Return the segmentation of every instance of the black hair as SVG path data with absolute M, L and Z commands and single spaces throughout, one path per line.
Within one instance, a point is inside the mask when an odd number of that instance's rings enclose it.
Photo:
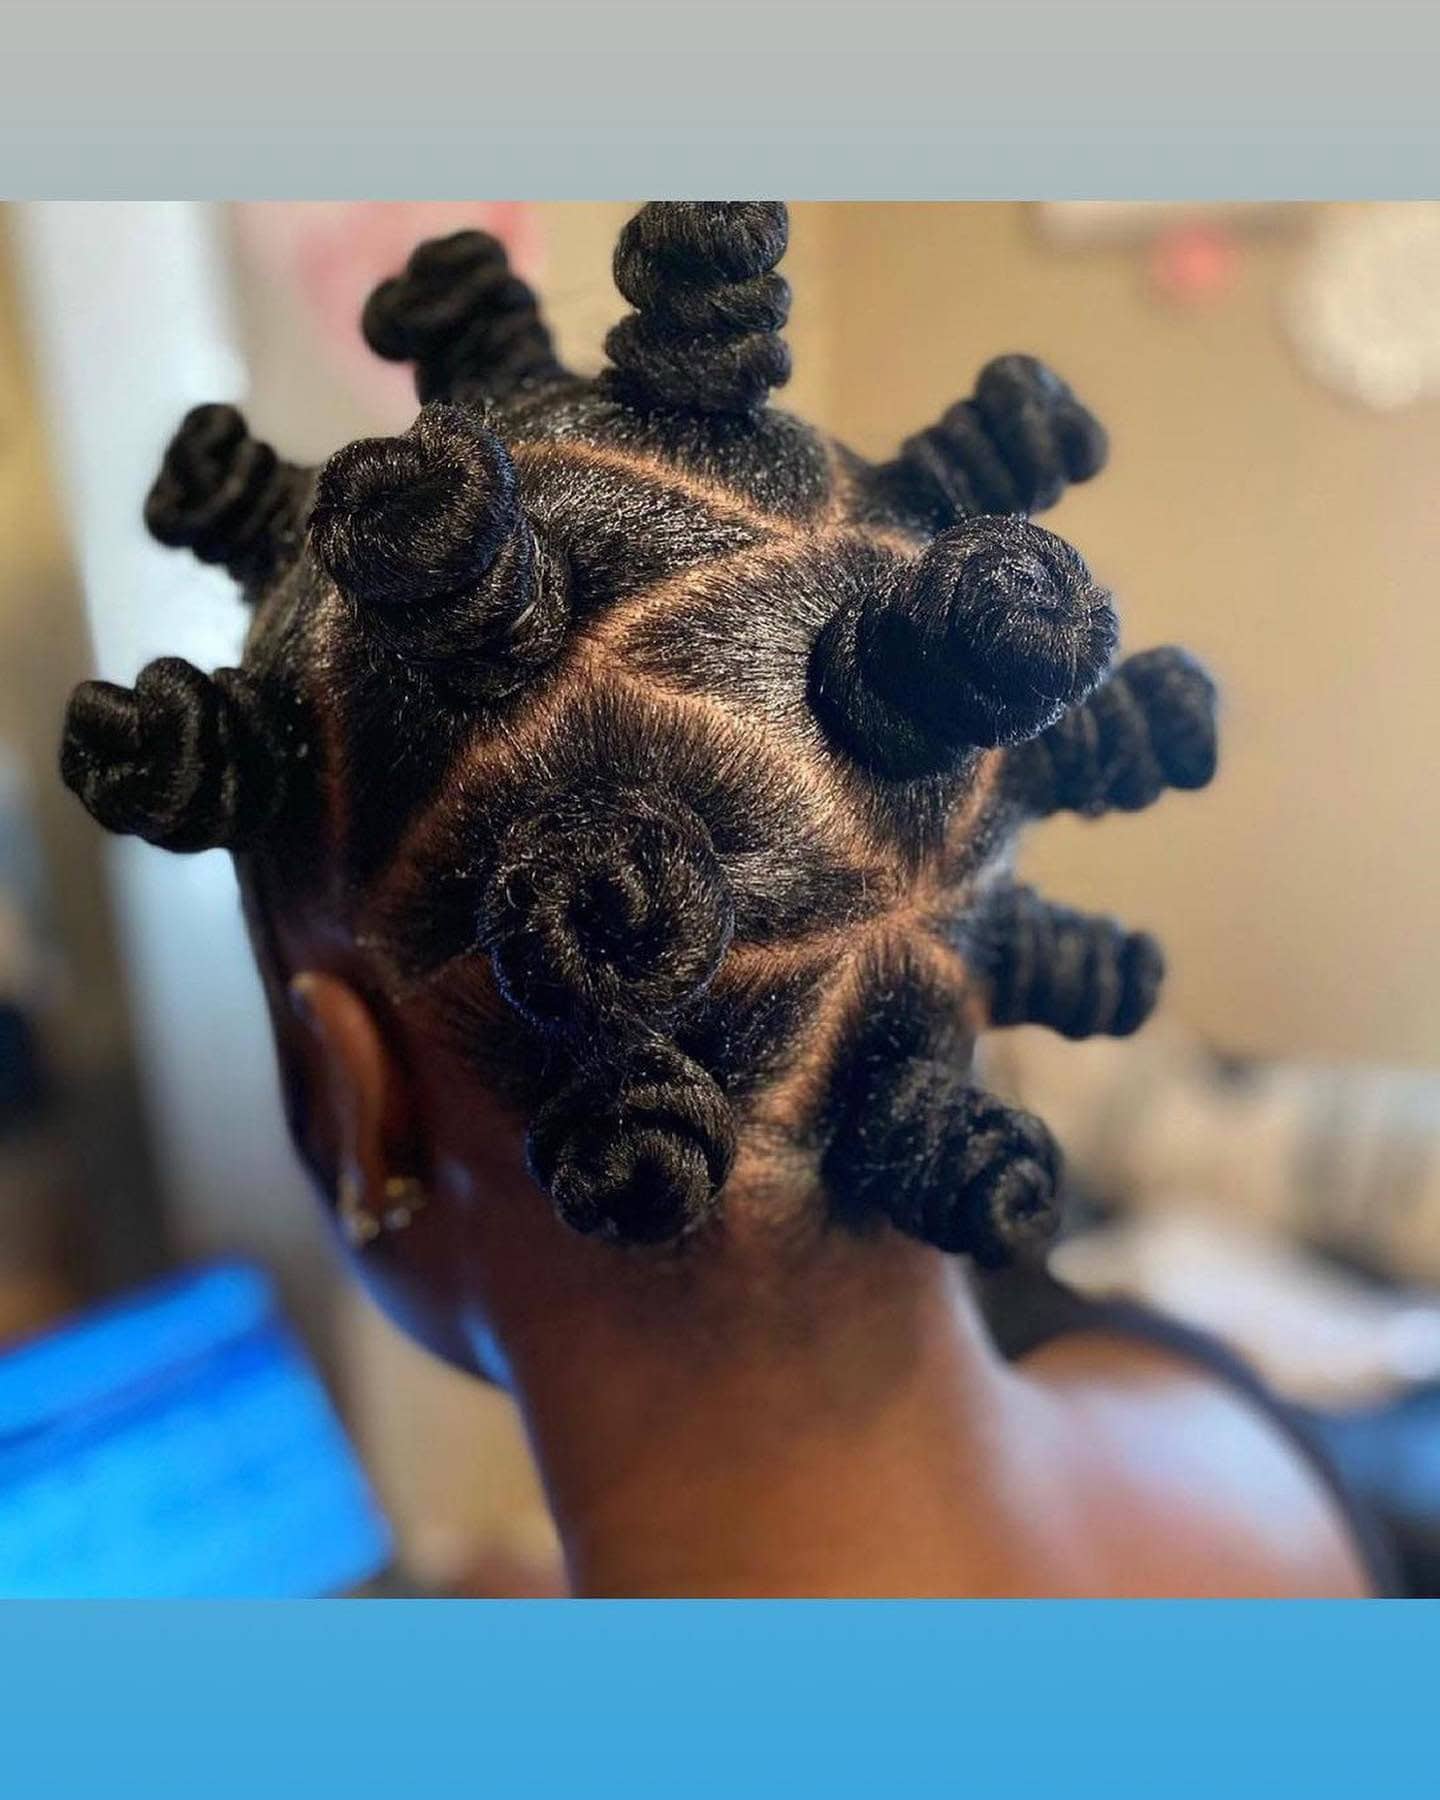
M 1104 463 L 1105 433 L 1061 380 L 1028 356 L 991 361 L 965 398 L 883 464 L 870 464 L 769 403 L 789 372 L 783 205 L 653 203 L 626 224 L 614 278 L 633 310 L 608 336 L 606 369 L 585 379 L 561 365 L 533 297 L 493 239 L 472 231 L 425 246 L 367 304 L 363 330 L 379 354 L 413 363 L 421 411 L 405 434 L 349 445 L 316 472 L 282 462 L 229 407 L 200 408 L 181 425 L 146 510 L 152 532 L 232 571 L 256 609 L 241 669 L 206 675 L 173 658 L 149 665 L 131 691 L 90 681 L 71 699 L 62 775 L 102 824 L 178 851 L 235 850 L 272 908 L 326 909 L 364 945 L 386 992 L 429 995 L 437 1026 L 528 1125 L 529 1167 L 568 1225 L 622 1244 L 672 1243 L 708 1228 L 757 1120 L 810 1154 L 837 1223 L 876 1220 L 990 1266 L 1041 1250 L 1056 1226 L 1059 1155 L 1043 1124 L 980 1089 L 970 1073 L 979 1029 L 1033 1021 L 1074 1036 L 1135 1031 L 1154 1005 L 1162 970 L 1153 939 L 1042 901 L 1007 874 L 1013 834 L 1028 817 L 1146 806 L 1166 787 L 1200 787 L 1215 768 L 1214 688 L 1182 651 L 1151 650 L 1110 669 L 1118 634 L 1111 601 L 1071 546 L 1030 520 Z

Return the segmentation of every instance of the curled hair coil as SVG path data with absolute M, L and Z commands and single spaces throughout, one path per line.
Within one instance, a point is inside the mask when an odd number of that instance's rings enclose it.
M 101 826 L 173 851 L 193 852 L 214 848 L 241 850 L 254 845 L 277 812 L 283 795 L 283 767 L 262 721 L 254 681 L 241 670 L 219 670 L 212 678 L 177 657 L 147 664 L 131 690 L 102 680 L 81 684 L 70 698 L 61 750 L 61 777 Z
M 574 792 L 515 822 L 497 847 L 482 903 L 480 933 L 502 992 L 531 1023 L 552 1031 L 628 1030 L 662 1023 L 705 992 L 728 948 L 734 928 L 734 901 L 705 826 L 691 810 L 663 793 L 602 787 Z
M 583 1073 L 541 1110 L 526 1142 L 529 1165 L 536 1182 L 548 1193 L 562 1221 L 577 1232 L 624 1245 L 651 1245 L 681 1240 L 711 1219 L 735 1155 L 735 1121 L 729 1104 L 713 1077 L 667 1042 L 658 1039 L 632 1050 L 621 1062 Z
M 844 1217 L 884 1216 L 898 1230 L 949 1254 L 970 1256 L 980 1267 L 995 1268 L 1040 1256 L 1053 1238 L 1059 1223 L 1059 1153 L 1043 1123 L 970 1084 L 964 1074 L 947 1063 L 916 1055 L 861 1069 L 842 1067 L 835 1078 L 842 1096 L 839 1121 L 828 1142 L 821 1166 L 827 1189 Z
M 468 230 L 422 244 L 411 257 L 404 272 L 375 288 L 363 310 L 362 329 L 370 348 L 387 360 L 414 363 L 417 393 L 422 402 L 482 396 L 503 400 L 523 387 L 566 379 L 531 288 L 511 271 L 504 245 L 488 233 Z
M 912 777 L 954 768 L 976 749 L 1018 742 L 1036 735 L 1091 690 L 1110 664 L 1118 629 L 1109 595 L 1094 583 L 1082 559 L 1066 542 L 1020 518 L 980 516 L 937 537 L 895 591 L 870 595 L 833 620 L 816 642 L 811 667 L 811 700 L 833 736 L 857 759 L 892 777 Z
M 967 931 L 964 947 L 986 983 L 991 1025 L 1041 1024 L 1075 1040 L 1102 1034 L 1122 1038 L 1136 1031 L 1154 1011 L 1164 974 L 1164 958 L 1157 941 L 1146 932 L 1129 932 L 1112 919 L 1049 903 L 1026 886 L 1004 882 L 985 895 L 978 907 L 979 918 Z
M 151 535 L 167 547 L 189 549 L 200 561 L 224 566 L 233 578 L 249 588 L 262 587 L 297 552 L 303 532 L 304 505 L 310 482 L 309 472 L 279 459 L 271 446 L 252 437 L 241 413 L 231 405 L 215 404 L 192 409 L 166 450 L 160 471 L 145 503 L 145 520 Z
M 1082 704 L 1065 713 L 1036 740 L 1011 753 L 1006 781 L 1028 815 L 1041 818 L 1065 809 L 1093 817 L 1115 810 L 1138 811 L 1154 803 L 1166 789 L 1196 790 L 1210 783 L 1217 765 L 1217 689 L 1207 672 L 1189 653 L 1171 646 L 1133 654 Z
M 626 403 L 645 411 L 672 410 L 739 417 L 752 416 L 764 408 L 771 390 L 788 380 L 791 359 L 781 333 L 789 313 L 790 290 L 773 269 L 784 253 L 789 233 L 786 208 L 770 202 L 650 203 L 626 224 L 616 249 L 614 271 L 617 287 L 635 309 L 613 328 L 605 344 L 611 367 L 604 379 L 610 390 Z
M 952 406 L 937 423 L 907 440 L 896 458 L 873 472 L 876 491 L 894 497 L 907 511 L 936 531 L 978 514 L 1035 514 L 1056 504 L 1070 484 L 1090 480 L 1103 468 L 1109 448 L 1103 427 L 1057 375 L 1033 356 L 1009 355 L 992 360 L 981 370 L 973 396 Z
M 544 547 L 521 509 L 513 466 L 502 441 L 468 408 L 433 401 L 401 437 L 362 440 L 333 457 L 320 472 L 309 528 L 316 555 L 342 593 L 356 604 L 370 629 L 401 655 L 460 693 L 483 700 L 501 699 L 557 655 L 570 620 L 566 569 Z

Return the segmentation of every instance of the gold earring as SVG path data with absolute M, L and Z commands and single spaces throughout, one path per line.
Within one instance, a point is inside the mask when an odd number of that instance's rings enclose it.
M 404 1231 L 429 1202 L 420 1180 L 412 1176 L 392 1176 L 386 1180 L 383 1191 L 383 1205 L 378 1213 L 365 1203 L 359 1181 L 352 1173 L 345 1172 L 339 1182 L 337 1211 L 341 1227 L 348 1241 L 357 1248 L 364 1248 L 382 1234 Z
M 415 1216 L 427 1206 L 428 1198 L 419 1179 L 413 1176 L 393 1176 L 386 1180 L 384 1191 L 384 1206 L 381 1217 L 382 1228 L 388 1231 L 401 1231 L 408 1227 Z

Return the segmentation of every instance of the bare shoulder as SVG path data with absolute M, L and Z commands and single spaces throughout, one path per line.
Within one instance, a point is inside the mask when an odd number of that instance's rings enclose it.
M 1325 1482 L 1282 1428 L 1245 1394 L 1176 1352 L 1097 1332 L 1058 1340 L 1025 1360 L 1024 1373 L 1053 1399 L 1058 1423 L 1056 1443 L 1087 1571 L 1078 1580 L 1077 1591 L 1122 1595 L 1222 1597 L 1359 1597 L 1372 1591 L 1353 1533 Z

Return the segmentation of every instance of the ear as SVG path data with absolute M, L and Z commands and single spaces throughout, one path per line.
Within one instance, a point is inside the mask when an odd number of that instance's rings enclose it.
M 387 1186 L 396 1176 L 415 1172 L 407 1167 L 407 1156 L 416 1139 L 410 1091 L 402 1066 L 390 1048 L 371 1009 L 356 991 L 333 975 L 304 970 L 291 981 L 288 991 L 292 1007 L 304 1028 L 304 1114 L 311 1158 L 334 1173 L 341 1223 L 357 1236 L 357 1221 L 379 1219 L 385 1210 Z

